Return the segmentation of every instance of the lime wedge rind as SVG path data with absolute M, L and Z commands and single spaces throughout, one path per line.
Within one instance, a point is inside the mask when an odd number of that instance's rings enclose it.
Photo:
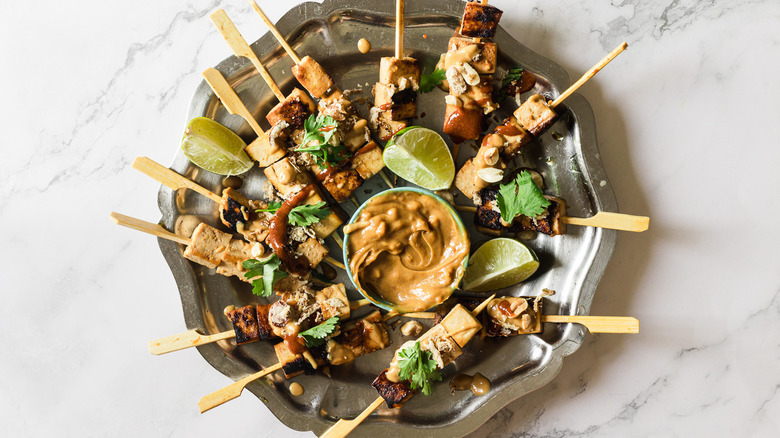
M 505 238 L 497 238 L 489 241 L 484 244 L 471 256 L 469 265 L 463 278 L 463 289 L 481 292 L 500 289 L 516 284 L 525 280 L 535 273 L 539 266 L 538 258 L 532 250 L 523 243 L 513 239 Z
M 220 175 L 238 175 L 246 172 L 252 168 L 254 163 L 244 150 L 247 144 L 230 129 L 206 117 L 199 117 L 190 121 L 181 143 L 181 148 L 184 154 L 192 163 L 205 170 Z

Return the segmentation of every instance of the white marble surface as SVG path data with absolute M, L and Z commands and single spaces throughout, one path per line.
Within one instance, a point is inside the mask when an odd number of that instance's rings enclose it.
M 593 303 L 592 314 L 637 316 L 642 322 L 641 335 L 591 335 L 551 384 L 507 406 L 472 436 L 776 436 L 780 431 L 780 273 L 779 200 L 780 3 L 773 1 L 666 1 L 556 2 L 495 0 L 505 13 L 501 24 L 525 45 L 562 65 L 575 77 L 623 39 L 631 48 L 582 90 L 595 112 L 602 157 L 622 211 L 652 216 L 650 232 L 622 235 Z M 176 152 L 191 94 L 203 70 L 229 54 L 206 15 L 217 7 L 225 7 L 247 37 L 266 32 L 244 1 L 36 2 L 5 0 L 0 17 L 0 72 L 6 100 L 0 111 L 3 138 L 0 162 L 0 271 L 2 352 L 0 363 L 0 436 L 219 436 L 227 425 L 232 436 L 294 436 L 250 394 L 201 416 L 194 401 L 227 381 L 192 350 L 155 358 L 147 352 L 146 341 L 184 328 L 176 286 L 154 240 L 114 226 L 106 217 L 111 209 L 154 220 L 160 216 L 155 202 L 158 185 L 128 167 L 133 157 L 145 155 L 167 164 Z M 287 9 L 281 2 L 262 2 L 274 20 Z

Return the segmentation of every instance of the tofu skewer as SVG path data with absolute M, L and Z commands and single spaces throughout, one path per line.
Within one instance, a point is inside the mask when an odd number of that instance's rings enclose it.
M 470 312 L 460 305 L 456 305 L 442 320 L 419 338 L 417 342 L 431 349 L 436 349 L 445 344 L 450 349 L 445 353 L 440 352 L 436 355 L 439 368 L 442 368 L 453 361 L 462 352 L 461 348 L 465 346 L 482 327 L 481 323 L 476 319 L 479 314 L 496 295 L 492 295 Z M 383 371 L 372 384 L 382 394 L 354 419 L 350 420 L 341 419 L 320 437 L 325 438 L 345 437 L 356 427 L 372 412 L 385 401 L 392 407 L 399 407 L 415 394 L 406 381 L 395 382 L 387 377 L 388 373 L 395 373 L 394 369 L 398 361 L 398 350 L 389 368 Z M 393 396 L 393 400 L 387 399 Z
M 333 80 L 319 63 L 308 55 L 301 59 L 276 27 L 265 14 L 255 0 L 249 0 L 250 4 L 295 64 L 292 69 L 293 74 L 301 85 L 316 99 L 320 99 L 319 104 L 320 113 L 329 115 L 337 121 L 342 132 L 344 143 L 348 150 L 355 153 L 352 165 L 364 180 L 378 173 L 390 188 L 395 187 L 383 171 L 384 163 L 381 159 L 381 151 L 375 143 L 371 141 L 367 126 L 367 121 L 359 116 L 351 102 L 342 93 L 335 84 Z M 358 163 L 353 162 L 359 156 L 361 157 Z

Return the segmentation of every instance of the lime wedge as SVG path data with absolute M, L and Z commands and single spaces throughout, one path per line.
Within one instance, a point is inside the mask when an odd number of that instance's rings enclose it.
M 455 173 L 455 168 L 452 156 L 447 145 L 441 136 L 434 131 L 423 127 L 413 126 L 400 131 L 389 141 L 384 150 L 383 157 L 386 166 L 392 171 L 402 178 L 417 185 L 430 190 L 440 190 L 447 189 L 451 186 Z
M 477 291 L 488 291 L 507 287 L 525 280 L 538 270 L 539 262 L 537 257 L 531 249 L 519 241 L 509 238 L 496 238 L 485 243 L 470 257 L 468 266 L 463 279 L 463 289 Z
M 198 117 L 191 120 L 188 125 L 181 143 L 181 147 L 186 157 L 193 163 L 199 167 L 219 175 L 239 175 L 251 169 L 254 163 L 244 151 L 246 144 L 238 135 L 228 128 L 206 117 Z

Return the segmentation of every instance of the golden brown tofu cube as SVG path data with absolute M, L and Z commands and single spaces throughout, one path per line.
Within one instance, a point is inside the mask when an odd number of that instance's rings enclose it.
M 416 114 L 416 99 L 417 93 L 412 89 L 399 90 L 393 85 L 388 85 L 380 83 L 376 83 L 373 88 L 374 100 L 374 106 L 378 108 L 382 111 L 389 112 L 391 119 L 396 121 L 414 117 Z
M 355 120 L 351 127 L 345 126 L 339 128 L 342 133 L 342 144 L 346 147 L 348 151 L 353 153 L 371 141 L 371 135 L 368 126 L 368 120 L 356 116 L 352 116 L 352 120 Z
M 460 34 L 470 37 L 481 38 L 494 38 L 497 27 L 503 12 L 499 9 L 489 5 L 484 5 L 477 2 L 467 2 L 461 22 Z
M 335 284 L 316 292 L 314 297 L 322 310 L 322 315 L 325 320 L 334 317 L 339 317 L 341 321 L 348 319 L 350 315 L 350 306 L 344 283 Z
M 469 159 L 456 174 L 454 184 L 468 199 L 473 199 L 476 189 L 475 183 L 476 173 L 476 169 L 471 159 Z
M 515 157 L 525 145 L 531 142 L 533 136 L 520 125 L 514 116 L 510 116 L 500 125 L 496 127 L 494 132 L 503 136 L 505 141 L 501 149 L 501 155 L 504 160 L 509 161 Z
M 315 112 L 316 106 L 309 96 L 300 89 L 295 88 L 285 99 L 279 103 L 267 113 L 266 118 L 272 126 L 284 121 L 288 124 L 290 129 L 293 130 L 301 128 L 308 117 Z
M 291 193 L 298 192 L 304 187 L 313 182 L 313 179 L 309 173 L 294 163 L 288 157 L 278 161 L 272 165 L 264 169 L 264 173 L 274 187 L 283 197 L 287 197 Z
M 454 97 L 457 97 L 459 105 L 467 109 L 478 109 L 487 114 L 495 110 L 497 106 L 492 99 L 493 83 L 492 76 L 480 75 L 480 82 L 476 85 L 469 85 L 464 93 Z
M 301 59 L 300 63 L 292 67 L 293 74 L 301 84 L 305 88 L 316 98 L 321 98 L 334 84 L 332 79 L 325 71 L 319 63 L 308 55 Z
M 323 259 L 328 253 L 328 249 L 316 239 L 311 238 L 299 244 L 296 250 L 305 257 L 312 269 L 316 268 Z
M 372 141 L 361 148 L 357 150 L 351 160 L 352 166 L 364 180 L 367 180 L 378 173 L 384 168 L 383 153 L 381 149 L 376 142 Z
M 518 123 L 530 133 L 535 136 L 542 134 L 555 120 L 557 116 L 555 112 L 549 106 L 545 98 L 538 94 L 534 94 L 525 101 L 515 110 L 514 115 Z
M 389 114 L 380 110 L 376 107 L 372 107 L 370 111 L 372 128 L 376 131 L 376 135 L 383 141 L 387 141 L 391 139 L 393 135 L 407 126 L 407 121 L 395 121 L 390 118 Z
M 258 162 L 259 167 L 267 167 L 281 159 L 286 155 L 286 150 L 288 146 L 286 132 L 282 133 L 279 129 L 272 128 L 253 141 L 246 147 L 245 151 L 253 160 Z
M 260 340 L 266 340 L 270 339 L 274 337 L 273 330 L 268 319 L 269 311 L 271 304 L 264 305 L 258 305 L 256 309 L 256 313 L 258 326 L 258 335 Z
M 311 226 L 316 235 L 321 238 L 325 238 L 334 232 L 340 226 L 344 223 L 344 213 L 337 205 L 332 205 L 328 207 L 331 211 L 331 214 Z M 313 205 L 322 202 L 326 202 L 320 189 L 315 186 L 303 203 L 309 205 Z
M 322 182 L 322 184 L 334 199 L 339 203 L 344 201 L 349 198 L 352 194 L 363 182 L 363 178 L 361 178 L 357 171 L 353 169 L 347 169 L 330 173 Z
M 482 326 L 478 320 L 462 305 L 458 304 L 443 318 L 441 325 L 450 335 L 460 347 L 464 347 L 469 342 L 473 336 L 481 330 Z
M 514 232 L 527 231 L 534 231 L 546 234 L 552 236 L 563 234 L 566 232 L 566 225 L 561 221 L 561 217 L 566 216 L 566 204 L 563 199 L 551 196 L 545 195 L 545 197 L 550 203 L 543 213 L 533 219 L 526 216 L 520 216 L 516 217 L 510 230 Z
M 418 88 L 420 80 L 420 69 L 418 60 L 410 57 L 399 58 L 391 57 L 382 57 L 380 61 L 380 71 L 379 82 L 384 84 L 396 86 L 400 91 L 409 88 L 415 90 Z
M 534 303 L 535 298 L 525 297 L 508 297 L 499 297 L 491 300 L 486 309 L 487 323 L 486 322 L 487 335 L 493 337 L 504 337 L 522 334 L 540 333 L 542 331 L 541 314 L 541 300 L 536 306 Z
M 439 369 L 444 368 L 462 354 L 462 350 L 456 341 L 441 324 L 439 324 L 430 329 L 418 339 L 421 349 L 431 352 L 431 358 L 436 361 Z
M 309 374 L 315 374 L 315 369 L 309 361 L 301 354 L 293 353 L 289 348 L 286 342 L 280 342 L 274 346 L 275 352 L 284 372 L 286 380 L 304 373 Z
M 448 52 L 445 56 L 445 69 L 458 62 L 468 62 L 479 74 L 492 74 L 496 71 L 497 55 L 497 47 L 495 43 L 489 42 L 477 42 L 470 38 L 455 36 L 449 40 L 448 48 Z M 446 60 L 450 61 L 449 65 Z
M 227 316 L 232 323 L 236 337 L 235 338 L 237 345 L 258 341 L 260 338 L 257 319 L 256 310 L 254 306 L 247 306 L 235 309 L 227 313 Z
M 233 236 L 201 222 L 192 234 L 191 242 L 184 251 L 184 257 L 190 260 L 209 268 L 215 268 L 221 263 L 223 254 L 227 249 Z
M 386 377 L 387 369 L 382 371 L 378 377 L 372 382 L 372 386 L 376 389 L 379 394 L 386 402 L 389 408 L 395 408 L 400 407 L 416 393 L 412 390 L 409 382 L 405 380 L 398 382 L 391 381 Z
M 335 90 L 321 99 L 318 104 L 319 113 L 333 117 L 338 122 L 344 121 L 348 117 L 356 113 L 352 104 L 343 94 L 340 90 Z
M 391 344 L 386 328 L 378 311 L 377 311 L 358 322 L 358 326 L 363 338 L 363 354 L 367 354 L 387 347 Z
M 443 131 L 450 136 L 454 143 L 461 143 L 470 139 L 478 139 L 482 130 L 483 111 L 480 109 L 469 109 L 459 106 L 447 104 L 445 108 L 445 118 L 443 127 Z

